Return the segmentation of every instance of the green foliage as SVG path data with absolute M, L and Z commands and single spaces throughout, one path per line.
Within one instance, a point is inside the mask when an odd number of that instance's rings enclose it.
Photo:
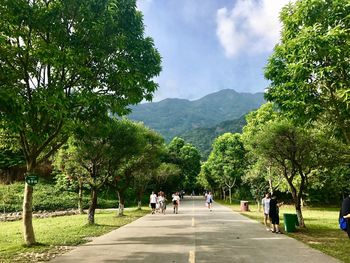
M 202 171 L 205 176 L 207 181 L 212 188 L 218 188 L 227 187 L 231 193 L 231 188 L 240 182 L 246 168 L 246 158 L 245 160 L 246 151 L 241 140 L 241 135 L 237 134 L 225 133 L 217 138 L 214 142 L 213 146 L 213 150 L 210 155 L 207 162 L 202 166 L 203 171 Z
M 147 103 L 138 105 L 132 108 L 132 112 L 129 116 L 131 119 L 144 122 L 148 126 L 154 129 L 162 134 L 167 142 L 171 141 L 173 137 L 178 136 L 185 138 L 189 142 L 199 148 L 199 144 L 194 143 L 195 136 L 189 135 L 183 135 L 197 128 L 210 128 L 209 134 L 212 134 L 211 127 L 225 121 L 237 119 L 250 111 L 259 107 L 264 101 L 262 93 L 253 94 L 245 93 L 238 93 L 233 90 L 226 89 L 215 93 L 210 94 L 198 100 L 191 101 L 180 99 L 168 99 L 154 103 Z M 194 133 L 207 134 L 207 131 L 199 129 L 194 131 Z M 210 148 L 209 141 L 205 141 L 206 149 Z M 225 130 L 225 132 L 239 132 L 237 130 Z M 221 130 L 221 125 L 226 129 L 226 124 L 219 124 Z M 193 138 L 193 140 L 187 139 L 189 137 Z
M 318 0 L 306 1 L 299 0 L 286 6 L 281 13 L 282 29 L 280 43 L 276 46 L 273 54 L 270 58 L 265 71 L 266 78 L 272 81 L 265 98 L 276 103 L 280 109 L 285 112 L 293 119 L 304 123 L 310 120 L 324 119 L 331 125 L 334 134 L 350 144 L 350 125 L 349 96 L 350 77 L 349 64 L 350 51 L 348 47 L 350 43 L 349 33 L 350 23 L 350 5 L 348 0 L 322 1 Z
M 170 196 L 170 193 L 177 191 L 181 186 L 181 177 L 182 173 L 181 169 L 178 165 L 170 163 L 162 163 L 157 169 L 155 172 L 154 177 L 154 182 L 155 184 L 153 189 L 164 191 L 166 193 Z
M 181 173 L 183 177 L 181 181 L 183 181 L 177 186 L 184 188 L 187 192 L 192 192 L 192 190 L 196 188 L 197 177 L 200 171 L 200 155 L 198 150 L 194 146 L 190 144 L 185 142 L 182 138 L 176 137 L 169 143 L 168 148 L 168 154 L 166 162 L 172 163 L 177 165 L 181 169 Z
M 44 210 L 49 211 L 71 209 L 77 209 L 78 198 L 77 194 L 66 189 L 59 189 L 56 184 L 40 181 L 35 187 L 35 197 L 33 201 L 33 210 L 35 211 Z M 1 201 L 0 206 L 2 211 L 11 212 L 18 212 L 22 210 L 22 201 L 23 197 L 24 183 L 16 183 L 9 185 L 0 185 L 0 199 Z M 115 208 L 117 203 L 115 195 L 100 194 L 101 195 L 98 201 L 98 208 Z M 83 191 L 83 207 L 85 210 L 88 206 L 89 198 L 89 191 Z M 135 204 L 133 198 L 129 198 L 128 204 Z
M 208 128 L 203 127 L 195 128 L 184 133 L 181 136 L 184 140 L 194 145 L 200 151 L 202 160 L 207 160 L 212 149 L 212 144 L 217 137 L 223 134 L 228 132 L 235 133 L 241 133 L 243 127 L 246 123 L 245 117 L 243 116 L 238 119 L 227 121 L 222 122 L 212 127 Z

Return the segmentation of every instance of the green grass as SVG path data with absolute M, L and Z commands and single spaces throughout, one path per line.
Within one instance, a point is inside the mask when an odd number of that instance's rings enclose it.
M 320 208 L 314 207 L 312 208 L 303 208 L 303 212 L 306 228 L 297 228 L 297 231 L 293 233 L 286 233 L 287 235 L 299 240 L 313 248 L 317 249 L 344 262 L 350 262 L 349 254 L 350 248 L 350 241 L 346 233 L 340 230 L 338 224 L 339 208 Z M 242 212 L 241 214 L 260 222 L 263 224 L 263 217 L 262 212 L 259 212 L 256 205 L 249 205 L 250 212 Z M 293 206 L 282 206 L 280 209 L 280 226 L 283 231 L 284 228 L 283 213 L 295 213 L 295 210 Z M 234 204 L 230 205 L 221 201 L 218 202 L 229 207 L 236 212 L 240 212 L 239 204 Z
M 144 215 L 150 211 L 147 207 L 143 210 L 139 211 L 126 211 L 124 217 L 116 217 L 116 212 L 106 211 L 100 212 L 95 215 L 95 225 L 87 225 L 87 215 L 82 215 L 66 216 L 41 219 L 33 219 L 34 230 L 36 236 L 36 240 L 40 245 L 29 247 L 23 245 L 22 225 L 22 221 L 10 222 L 0 222 L 0 262 L 15 262 L 21 261 L 21 254 L 31 252 L 40 253 L 56 250 L 55 246 L 72 246 L 88 242 L 87 241 L 86 237 L 92 237 L 99 236 L 119 227 L 127 224 Z M 24 257 L 22 261 L 26 261 Z

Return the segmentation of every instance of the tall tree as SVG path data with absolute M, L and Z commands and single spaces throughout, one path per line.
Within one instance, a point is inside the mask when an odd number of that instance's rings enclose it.
M 267 126 L 255 138 L 258 143 L 257 152 L 261 157 L 266 159 L 274 166 L 278 168 L 288 184 L 294 203 L 300 226 L 305 226 L 301 208 L 301 200 L 306 191 L 310 175 L 315 169 L 322 167 L 330 167 L 339 161 L 339 157 L 338 150 L 339 146 L 336 141 L 326 138 L 321 132 L 299 127 L 287 120 L 281 120 Z
M 229 200 L 232 204 L 232 189 L 241 179 L 244 174 L 246 167 L 246 162 L 245 157 L 246 151 L 241 140 L 241 135 L 239 134 L 225 133 L 216 139 L 213 144 L 213 149 L 208 159 L 207 164 L 208 173 L 209 177 L 213 176 L 215 181 L 219 187 L 225 186 L 229 191 Z
M 122 155 L 120 153 L 121 147 L 116 144 L 113 145 L 111 162 L 112 162 L 111 166 L 112 170 L 110 172 L 114 179 L 114 185 L 117 191 L 119 202 L 119 208 L 118 215 L 122 217 L 124 209 L 125 199 L 124 193 L 133 181 L 135 186 L 139 186 L 135 190 L 138 192 L 139 198 L 143 193 L 144 186 L 140 186 L 140 181 L 143 181 L 144 185 L 149 180 L 148 176 L 160 165 L 160 160 L 163 144 L 163 138 L 157 133 L 144 126 L 142 123 L 133 123 L 129 121 L 135 131 L 134 137 L 125 135 L 123 141 L 130 150 Z
M 305 123 L 311 120 L 322 119 L 333 126 L 333 133 L 350 145 L 350 113 L 349 109 L 350 95 L 350 72 L 349 67 L 350 51 L 349 47 L 350 43 L 349 33 L 350 23 L 349 15 L 350 7 L 348 0 L 317 0 L 305 1 L 299 0 L 286 6 L 281 13 L 282 30 L 280 43 L 275 48 L 273 54 L 270 58 L 265 71 L 266 78 L 272 81 L 266 95 L 267 99 L 276 103 L 282 111 L 286 112 L 292 119 Z
M 0 96 L 0 122 L 16 134 L 25 157 L 28 175 L 34 173 L 38 164 L 50 156 L 67 140 L 71 121 L 75 119 L 87 119 L 96 112 L 108 110 L 120 114 L 125 113 L 127 105 L 150 99 L 157 86 L 153 79 L 160 71 L 160 56 L 154 46 L 152 39 L 144 36 L 144 28 L 141 14 L 136 7 L 136 0 L 125 1 L 121 0 L 79 0 L 75 1 L 45 0 L 28 1 L 24 0 L 5 0 L 0 2 Z M 24 239 L 26 244 L 31 245 L 36 244 L 32 222 L 32 209 L 33 187 L 26 184 L 23 205 Z

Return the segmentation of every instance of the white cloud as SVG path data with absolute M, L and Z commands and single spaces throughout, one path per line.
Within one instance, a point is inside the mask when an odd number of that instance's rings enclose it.
M 271 51 L 279 39 L 281 26 L 279 20 L 279 13 L 283 7 L 291 1 L 289 0 L 237 0 L 232 10 L 228 10 L 227 8 L 222 8 L 217 11 L 216 19 L 217 23 L 217 28 L 216 32 L 220 42 L 224 49 L 227 56 L 230 57 L 234 56 L 240 52 L 248 52 L 259 53 Z

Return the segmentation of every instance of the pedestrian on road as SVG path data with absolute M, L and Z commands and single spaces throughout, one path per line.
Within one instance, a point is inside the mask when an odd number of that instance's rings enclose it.
M 270 231 L 270 229 L 268 225 L 269 216 L 270 202 L 271 197 L 270 193 L 266 193 L 264 198 L 262 199 L 262 203 L 264 218 L 264 224 L 265 226 L 267 231 Z
M 206 203 L 208 207 L 209 210 L 212 211 L 212 207 L 213 199 L 211 192 L 209 192 L 206 196 Z
M 152 214 L 155 214 L 155 212 L 157 201 L 157 196 L 152 190 L 152 194 L 150 196 L 150 203 L 152 211 Z
M 180 201 L 179 192 L 177 192 L 173 194 L 172 197 L 173 207 L 174 209 L 174 213 L 178 214 L 178 209 Z
M 281 232 L 279 228 L 279 207 L 284 203 L 278 203 L 277 198 L 275 195 L 273 195 L 270 200 L 269 205 L 269 214 L 271 225 L 271 229 L 272 233 L 276 233 L 281 234 Z
M 339 216 L 340 219 L 342 217 L 347 220 L 347 226 L 346 231 L 348 235 L 349 239 L 350 237 L 350 196 L 346 196 L 348 197 L 344 198 L 342 204 Z
M 164 192 L 160 191 L 158 194 L 158 200 L 157 200 L 159 205 L 160 211 L 163 214 L 165 214 L 166 206 L 166 200 Z

